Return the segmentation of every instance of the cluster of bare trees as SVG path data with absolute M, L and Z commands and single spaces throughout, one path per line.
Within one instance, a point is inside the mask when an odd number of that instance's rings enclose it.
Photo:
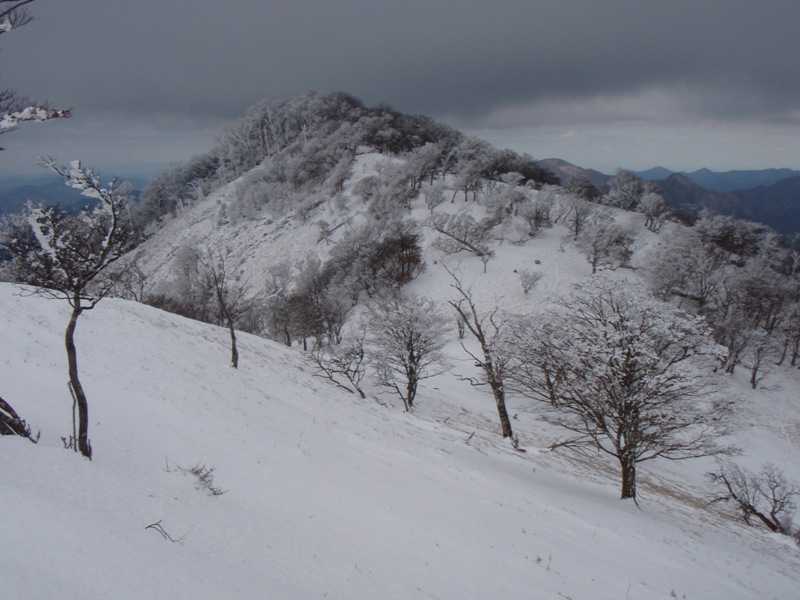
M 642 212 L 645 216 L 645 227 L 654 232 L 660 231 L 670 213 L 668 203 L 658 192 L 655 185 L 651 182 L 642 179 L 630 171 L 623 169 L 618 169 L 615 175 L 609 182 L 609 192 L 600 199 L 604 203 L 624 210 Z

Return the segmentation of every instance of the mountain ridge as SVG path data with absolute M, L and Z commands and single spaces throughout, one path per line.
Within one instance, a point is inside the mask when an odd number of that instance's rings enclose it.
M 719 172 L 704 168 L 689 172 L 685 171 L 675 171 L 662 167 L 657 167 L 642 171 L 636 171 L 635 174 L 644 179 L 653 180 L 663 180 L 674 174 L 684 175 L 705 189 L 718 192 L 731 192 L 762 187 L 768 187 L 783 180 L 800 176 L 800 171 L 787 168 L 771 168 L 752 170 L 732 170 Z

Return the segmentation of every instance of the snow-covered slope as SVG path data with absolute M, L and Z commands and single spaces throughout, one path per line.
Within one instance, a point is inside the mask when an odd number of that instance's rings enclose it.
M 800 556 L 790 539 L 738 525 L 703 504 L 691 482 L 678 483 L 669 473 L 652 472 L 642 485 L 641 508 L 618 499 L 617 481 L 604 462 L 579 464 L 537 449 L 542 430 L 523 414 L 518 426 L 529 452 L 517 453 L 498 436 L 490 412 L 476 409 L 491 402 L 449 374 L 428 381 L 414 416 L 346 393 L 315 377 L 298 352 L 243 334 L 239 371 L 227 366 L 227 332 L 130 302 L 108 299 L 80 319 L 77 336 L 83 380 L 89 396 L 94 459 L 91 463 L 64 449 L 60 440 L 71 428 L 62 333 L 67 321 L 67 308 L 57 301 L 20 296 L 18 287 L 0 284 L 0 393 L 43 435 L 38 446 L 17 438 L 0 437 L 3 465 L 0 569 L 4 599 L 72 598 L 573 598 L 787 599 L 795 596 L 800 578 Z M 228 492 L 218 497 L 196 487 L 196 478 L 181 471 L 199 464 L 216 467 L 214 483 Z M 763 438 L 759 453 L 790 446 L 787 432 L 775 433 L 780 447 Z M 158 522 L 176 543 L 147 526 Z M 758 420 L 752 430 L 765 431 Z

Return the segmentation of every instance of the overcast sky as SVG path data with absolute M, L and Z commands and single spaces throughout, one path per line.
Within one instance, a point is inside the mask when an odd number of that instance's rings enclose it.
M 0 176 L 33 171 L 39 155 L 54 155 L 64 162 L 77 158 L 104 169 L 124 169 L 126 163 L 165 163 L 182 161 L 209 148 L 219 130 L 241 118 L 249 105 L 261 100 L 291 98 L 311 90 L 348 92 L 371 105 L 382 101 L 401 111 L 428 115 L 498 145 L 543 158 L 556 157 L 611 173 L 617 167 L 643 169 L 658 165 L 677 170 L 800 167 L 800 2 L 796 0 L 317 0 L 139 0 L 135 2 L 36 0 L 29 7 L 37 21 L 0 37 L 0 85 L 75 110 L 72 120 L 28 125 L 1 137 Z

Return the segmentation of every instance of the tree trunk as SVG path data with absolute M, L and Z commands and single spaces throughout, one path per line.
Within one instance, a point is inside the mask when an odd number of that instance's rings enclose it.
M 506 407 L 503 387 L 497 388 L 492 385 L 494 397 L 496 401 L 503 437 L 513 438 L 513 434 L 509 416 Z
M 758 375 L 760 367 L 760 359 L 756 358 L 753 365 L 751 369 L 751 374 L 749 382 L 753 390 L 756 390 L 759 380 Z
M 483 367 L 487 377 L 487 381 L 492 391 L 497 406 L 503 437 L 513 438 L 513 433 L 505 402 L 505 393 L 502 378 L 496 370 L 491 358 L 490 350 L 483 341 L 482 344 L 485 360 Z
M 413 407 L 413 402 L 415 398 L 418 382 L 417 376 L 418 376 L 414 351 L 412 346 L 408 351 L 406 370 L 407 383 L 406 390 L 406 411 Z
M 88 401 L 78 377 L 77 352 L 74 340 L 74 335 L 78 318 L 84 309 L 80 306 L 80 301 L 78 297 L 74 303 L 70 319 L 65 336 L 65 342 L 68 360 L 69 380 L 78 410 L 78 428 L 76 444 L 80 453 L 91 460 L 92 450 L 88 435 Z
M 634 459 L 624 456 L 619 457 L 622 473 L 622 484 L 621 499 L 632 499 L 636 500 L 636 463 Z
M 229 329 L 231 338 L 231 366 L 236 369 L 238 369 L 238 358 L 239 358 L 234 327 L 234 323 L 233 319 L 228 319 L 228 325 Z

